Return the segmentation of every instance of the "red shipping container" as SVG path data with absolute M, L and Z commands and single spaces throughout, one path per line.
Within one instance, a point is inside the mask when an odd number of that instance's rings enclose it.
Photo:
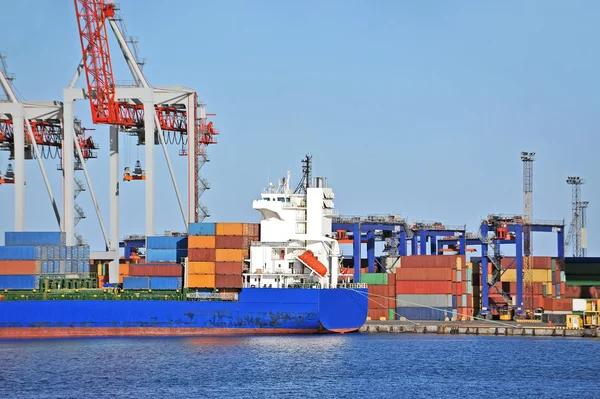
M 215 248 L 224 249 L 240 249 L 244 248 L 243 243 L 244 245 L 244 238 L 246 237 L 240 236 L 216 236 Z
M 465 265 L 466 261 L 466 257 L 462 255 L 412 255 L 410 256 L 402 256 L 400 262 L 400 268 L 445 268 L 456 269 L 457 259 L 461 257 L 460 264 Z
M 242 288 L 242 277 L 239 275 L 223 275 L 217 274 L 216 277 L 215 284 L 216 288 Z
M 405 268 L 404 266 L 396 270 L 396 281 L 452 281 L 453 274 L 453 270 L 449 268 Z
M 544 306 L 544 302 L 545 298 L 541 295 L 536 295 L 535 297 L 534 295 L 534 300 L 533 302 L 534 308 L 543 308 Z
M 2 260 L 0 263 L 0 275 L 28 275 L 37 274 L 41 273 L 41 264 L 39 261 L 25 260 Z
M 183 269 L 181 265 L 177 264 L 169 263 L 154 263 L 150 264 L 130 264 L 129 269 L 129 276 L 146 276 L 153 277 L 151 276 L 172 277 L 182 277 L 183 273 Z
M 454 290 L 452 286 L 452 282 L 442 281 L 396 281 L 396 293 L 399 294 L 453 294 Z
M 216 259 L 216 249 L 188 249 L 188 261 L 207 262 L 214 262 Z
M 389 297 L 388 300 L 388 309 L 396 309 L 396 302 L 395 297 Z
M 215 262 L 215 274 L 230 275 L 235 275 L 240 276 L 242 273 L 242 262 Z
M 454 284 L 456 284 L 456 295 L 458 296 L 462 295 L 464 291 L 463 288 L 463 284 L 465 283 L 459 282 Z

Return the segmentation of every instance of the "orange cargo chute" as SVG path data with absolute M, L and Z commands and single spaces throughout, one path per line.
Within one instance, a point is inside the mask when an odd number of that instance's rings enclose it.
M 302 263 L 314 272 L 321 277 L 324 277 L 327 273 L 327 268 L 316 258 L 314 254 L 311 250 L 307 250 L 297 258 Z

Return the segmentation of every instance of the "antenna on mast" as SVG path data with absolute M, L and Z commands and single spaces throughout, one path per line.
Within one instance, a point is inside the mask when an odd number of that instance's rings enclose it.
M 310 186 L 311 173 L 312 167 L 312 156 L 306 155 L 302 161 L 302 177 L 297 187 L 293 193 L 300 193 L 306 194 L 307 190 Z

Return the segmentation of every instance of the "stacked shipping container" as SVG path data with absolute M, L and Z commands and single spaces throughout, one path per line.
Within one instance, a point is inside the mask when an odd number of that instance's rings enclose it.
M 415 255 L 400 258 L 400 267 L 396 269 L 396 284 L 395 291 L 396 295 L 397 317 L 403 317 L 416 320 L 433 320 L 458 319 L 466 318 L 473 315 L 473 307 L 471 279 L 472 275 L 471 268 L 466 267 L 465 256 L 429 255 Z
M 551 257 L 535 256 L 533 259 L 533 308 L 543 308 L 545 313 L 555 311 L 565 311 L 570 310 L 570 301 L 564 301 L 565 283 L 565 274 L 562 268 L 560 259 Z M 496 283 L 496 287 L 501 290 L 508 293 L 516 300 L 517 283 L 516 263 L 514 257 L 504 257 L 501 261 L 502 267 L 507 269 L 502 275 L 500 281 Z M 475 306 L 477 312 L 481 307 L 481 258 L 473 258 L 473 265 L 474 269 L 473 280 L 473 289 L 475 293 Z M 493 287 L 490 287 L 490 298 L 500 304 L 505 304 L 505 300 L 496 291 Z M 493 266 L 488 262 L 488 276 L 491 276 Z
M 379 273 L 365 273 L 361 275 L 361 283 L 368 283 L 368 294 L 369 298 L 368 305 L 368 318 L 371 320 L 395 320 L 395 279 L 393 274 Z
M 259 225 L 246 223 L 190 223 L 188 243 L 188 267 L 187 284 L 188 288 L 209 289 L 242 289 L 242 272 L 245 259 L 249 259 L 249 249 L 252 242 L 259 240 Z
M 181 262 L 188 254 L 188 238 L 181 236 L 148 236 L 146 244 L 146 259 L 147 263 L 121 264 L 119 272 L 120 276 L 119 279 L 122 284 L 124 289 L 135 290 L 179 290 L 183 288 L 183 267 Z
M 41 288 L 39 282 L 42 277 L 83 277 L 90 273 L 90 266 L 89 262 L 90 254 L 89 246 L 66 246 L 66 234 L 59 232 L 5 232 L 5 246 L 0 247 L 0 289 L 15 289 L 28 290 Z

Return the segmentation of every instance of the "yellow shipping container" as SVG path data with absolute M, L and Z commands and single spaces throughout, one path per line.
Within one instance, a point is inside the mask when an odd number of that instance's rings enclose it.
M 551 270 L 539 269 L 535 269 L 537 270 L 533 270 L 533 282 L 547 283 L 552 281 Z M 512 268 L 504 273 L 501 278 L 501 282 L 516 282 L 516 269 Z
M 216 235 L 233 236 L 243 236 L 243 231 L 244 223 L 216 223 Z
M 227 261 L 242 261 L 244 258 L 244 249 L 216 249 L 216 262 Z
M 462 260 L 460 256 L 457 256 L 456 261 L 456 270 L 458 271 L 462 269 Z
M 583 328 L 583 321 L 580 315 L 567 315 L 567 319 L 566 322 L 567 328 L 572 328 L 576 329 Z
M 210 274 L 204 275 L 197 274 L 195 275 L 188 275 L 188 288 L 215 288 L 215 274 L 209 275 Z
M 188 273 L 189 275 L 198 274 L 215 274 L 215 262 L 189 262 L 188 265 Z
M 550 283 L 545 283 L 546 289 L 546 296 L 548 297 L 552 297 L 553 295 L 553 285 L 550 281 Z
M 216 236 L 188 236 L 188 248 L 192 249 L 196 249 L 215 248 L 216 242 Z

